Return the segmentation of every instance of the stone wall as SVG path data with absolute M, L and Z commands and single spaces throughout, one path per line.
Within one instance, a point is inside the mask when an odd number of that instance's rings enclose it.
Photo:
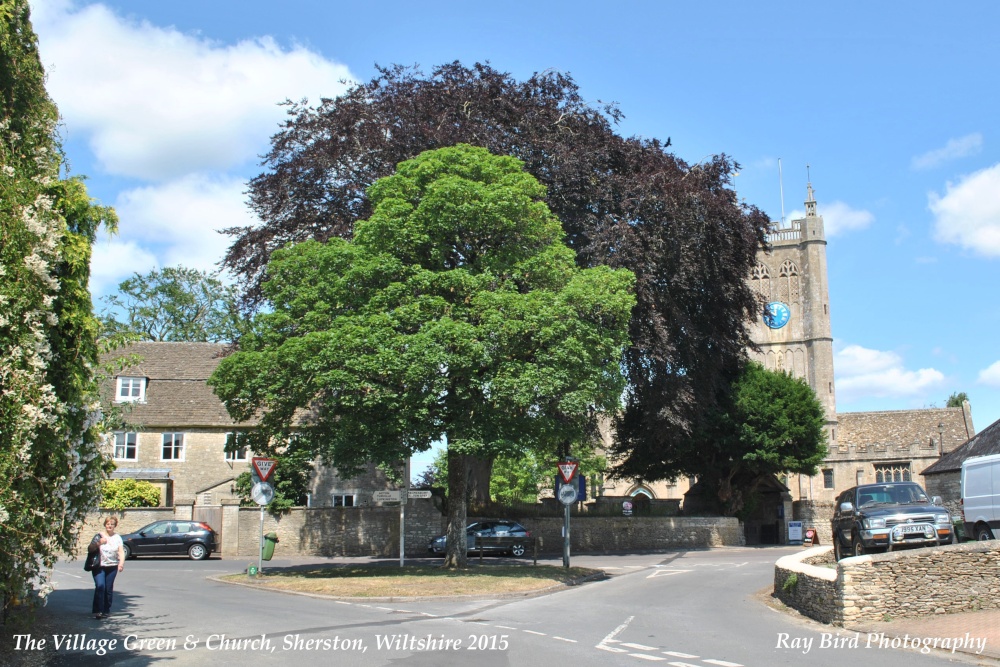
M 793 502 L 792 516 L 794 520 L 803 522 L 803 536 L 807 528 L 815 528 L 819 536 L 819 545 L 832 545 L 832 536 L 831 521 L 836 506 L 833 502 L 801 500 Z
M 737 546 L 743 544 L 743 530 L 737 518 L 728 517 L 572 517 L 570 527 L 571 553 L 597 553 L 653 551 L 681 548 L 702 548 L 712 546 Z M 563 518 L 548 517 L 524 519 L 520 522 L 531 532 L 532 536 L 542 538 L 542 545 L 538 551 L 544 553 L 561 552 L 563 541 L 562 532 Z
M 326 556 L 398 557 L 399 531 L 399 506 L 394 507 L 296 508 L 278 518 L 264 513 L 264 533 L 275 532 L 278 536 L 277 557 Z M 736 518 L 674 517 L 573 517 L 571 524 L 571 553 L 628 552 L 743 545 L 743 528 Z M 225 558 L 251 558 L 256 557 L 260 533 L 260 509 L 222 506 L 222 535 L 221 556 Z M 426 556 L 429 539 L 446 531 L 446 519 L 429 499 L 413 499 L 406 505 L 406 557 Z M 92 515 L 81 532 L 77 554 L 82 553 L 93 534 L 101 529 L 104 516 L 113 515 L 119 518 L 119 533 L 132 532 L 154 521 L 169 519 L 192 519 L 193 507 L 188 505 L 169 508 L 133 510 Z M 562 518 L 526 518 L 520 522 L 535 536 L 541 538 L 539 553 L 560 553 L 562 548 Z
M 918 618 L 941 614 L 1000 607 L 1000 581 L 996 576 L 1000 553 L 1000 543 L 990 541 L 908 550 L 841 559 L 836 569 L 814 565 L 815 557 L 828 558 L 832 547 L 818 547 L 780 559 L 775 566 L 774 594 L 786 604 L 817 620 L 838 625 L 882 620 L 887 616 L 893 618 Z
M 952 515 L 953 519 L 961 520 L 963 517 L 961 501 L 961 490 L 960 471 L 932 474 L 923 477 L 926 484 L 925 489 L 930 496 L 941 496 L 944 505 Z

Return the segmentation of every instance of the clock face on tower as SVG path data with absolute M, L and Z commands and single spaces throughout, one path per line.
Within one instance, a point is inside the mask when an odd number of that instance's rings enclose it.
M 767 304 L 764 311 L 763 318 L 765 324 L 770 328 L 775 329 L 779 329 L 786 325 L 790 317 L 790 311 L 789 306 L 782 302 L 778 301 L 774 301 Z

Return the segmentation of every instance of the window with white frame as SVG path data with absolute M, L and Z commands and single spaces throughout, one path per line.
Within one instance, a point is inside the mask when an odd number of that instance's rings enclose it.
M 145 378 L 141 377 L 133 377 L 121 376 L 117 378 L 116 401 L 120 403 L 127 402 L 142 402 L 146 399 L 144 393 L 145 387 Z
M 133 461 L 137 460 L 137 433 L 133 432 L 115 432 L 114 456 L 114 460 L 129 461 Z
M 350 493 L 342 493 L 336 492 L 332 494 L 332 507 L 352 507 L 356 506 L 356 494 Z
M 229 449 L 229 443 L 235 438 L 234 434 L 230 433 L 227 436 L 227 441 L 224 446 L 225 452 L 225 460 L 231 462 L 241 462 L 249 460 L 248 446 L 237 446 L 232 450 Z
M 184 456 L 183 433 L 164 433 L 162 441 L 161 460 L 169 460 L 184 461 Z

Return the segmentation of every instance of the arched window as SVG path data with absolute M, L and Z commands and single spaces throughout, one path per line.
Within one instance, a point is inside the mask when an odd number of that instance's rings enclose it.
M 771 295 L 771 284 L 770 271 L 766 265 L 759 263 L 752 269 L 751 276 L 751 287 L 769 301 Z

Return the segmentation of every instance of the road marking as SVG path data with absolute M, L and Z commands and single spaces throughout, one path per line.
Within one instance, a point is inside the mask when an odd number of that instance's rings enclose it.
M 494 625 L 494 627 L 502 629 L 516 630 L 518 628 L 508 626 L 500 625 Z
M 577 643 L 577 640 L 569 639 L 558 636 L 553 636 L 552 638 L 554 639 L 572 643 Z
M 595 648 L 606 651 L 610 652 L 619 653 L 627 653 L 627 650 L 600 644 L 595 647 Z
M 644 654 L 632 653 L 628 653 L 629 656 L 638 658 L 650 661 L 663 661 L 667 659 L 665 658 Z
M 645 578 L 653 578 L 659 576 L 669 576 L 678 574 L 691 572 L 693 570 L 689 570 L 683 569 L 684 570 L 670 569 L 657 569 Z
M 701 661 L 703 662 L 717 665 L 720 667 L 744 667 L 741 664 L 712 659 L 705 659 Z
M 439 616 L 437 615 L 425 612 L 419 612 L 421 615 L 434 618 L 438 618 Z
M 630 616 L 621 624 L 614 630 L 603 639 L 600 643 L 601 644 L 612 640 L 625 629 L 634 618 L 634 616 Z
M 383 607 L 375 607 L 380 610 L 391 611 L 395 611 L 391 608 Z
M 673 667 L 698 667 L 700 666 L 689 664 L 691 663 L 675 662 L 669 662 L 668 664 Z
M 680 658 L 693 659 L 698 659 L 700 656 L 680 652 L 668 651 L 663 651 L 664 654 L 667 655 Z
M 548 636 L 544 633 L 530 630 L 525 630 L 526 633 L 528 633 L 541 636 Z
M 652 651 L 657 650 L 657 647 L 646 646 L 644 645 L 632 643 L 621 643 L 622 646 L 634 649 L 641 650 Z

